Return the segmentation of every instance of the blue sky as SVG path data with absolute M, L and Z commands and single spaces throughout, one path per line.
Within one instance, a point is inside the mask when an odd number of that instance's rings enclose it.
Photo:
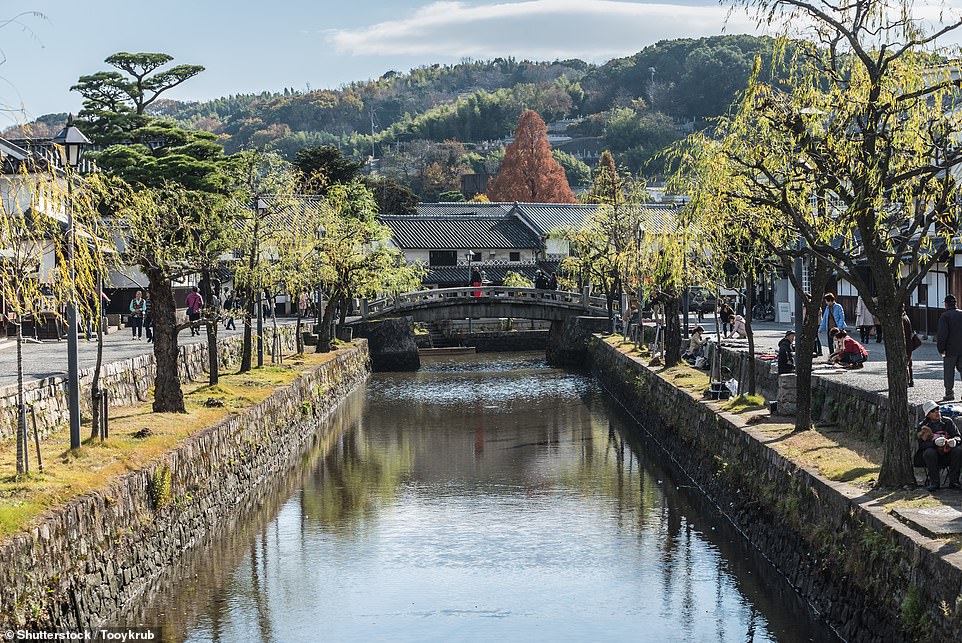
M 624 0 L 465 0 L 461 2 L 422 0 L 290 0 L 254 1 L 171 0 L 147 2 L 140 0 L 7 0 L 1 4 L 0 18 L 10 19 L 25 11 L 39 11 L 43 16 L 26 15 L 0 29 L 0 47 L 6 59 L 0 67 L 0 102 L 7 111 L 0 115 L 0 127 L 27 118 L 46 113 L 79 109 L 79 96 L 67 90 L 80 75 L 104 68 L 103 59 L 116 51 L 149 51 L 170 53 L 178 62 L 204 65 L 208 71 L 172 92 L 171 98 L 202 99 L 249 91 L 336 87 L 342 83 L 374 77 L 390 69 L 405 70 L 422 64 L 455 62 L 464 57 L 485 58 L 500 56 L 543 59 L 576 57 L 599 62 L 618 55 L 631 54 L 662 38 L 721 34 L 726 10 L 713 2 L 686 0 L 652 3 Z M 740 15 L 729 22 L 727 33 L 747 32 L 751 26 Z

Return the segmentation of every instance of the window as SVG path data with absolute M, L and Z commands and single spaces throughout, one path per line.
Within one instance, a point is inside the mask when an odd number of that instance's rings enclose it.
M 482 260 L 482 253 L 480 252 L 473 252 L 472 262 L 481 262 Z
M 447 250 L 435 251 L 433 250 L 429 252 L 429 266 L 453 266 L 457 265 L 457 251 L 451 250 Z
M 521 260 L 520 257 L 521 252 L 510 252 L 509 255 L 509 260 L 512 262 L 518 262 Z

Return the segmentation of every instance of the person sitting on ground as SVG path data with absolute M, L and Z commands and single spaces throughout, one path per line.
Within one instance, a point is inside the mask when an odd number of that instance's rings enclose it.
M 859 342 L 848 336 L 846 330 L 838 330 L 834 336 L 838 349 L 830 357 L 830 361 L 851 368 L 862 368 L 868 356 L 868 351 Z
M 731 327 L 731 331 L 725 336 L 726 339 L 733 338 L 743 339 L 747 337 L 747 332 L 746 323 L 744 317 L 740 315 L 731 315 L 729 318 L 729 323 Z
M 918 448 L 914 456 L 914 464 L 918 467 L 926 467 L 928 475 L 928 482 L 926 489 L 931 492 L 940 489 L 940 469 L 949 466 L 949 488 L 960 489 L 960 472 L 962 472 L 962 434 L 951 419 L 942 417 L 939 405 L 934 400 L 928 400 L 921 405 L 925 416 L 918 426 Z
M 689 346 L 687 352 L 682 356 L 688 359 L 693 360 L 704 355 L 704 348 L 708 341 L 708 339 L 704 336 L 705 330 L 701 325 L 695 327 L 690 336 Z
M 778 375 L 785 374 L 795 373 L 794 354 L 794 346 L 795 332 L 792 330 L 788 330 L 778 344 L 777 363 L 777 371 Z

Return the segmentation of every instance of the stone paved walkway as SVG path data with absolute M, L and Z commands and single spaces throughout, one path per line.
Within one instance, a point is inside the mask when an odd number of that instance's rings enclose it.
M 942 378 L 942 361 L 937 352 L 934 341 L 924 341 L 922 346 L 913 353 L 915 386 L 909 389 L 909 402 L 920 403 L 928 399 L 940 400 L 944 393 Z M 865 346 L 869 353 L 869 358 L 862 370 L 830 370 L 818 369 L 817 375 L 841 380 L 850 385 L 876 393 L 886 393 L 888 389 L 886 375 L 885 345 L 872 339 Z M 756 353 L 768 352 L 776 353 L 778 342 L 793 325 L 768 322 L 754 322 Z M 747 349 L 747 340 L 724 340 L 723 347 Z M 715 338 L 711 321 L 707 319 L 702 325 L 710 331 L 708 336 Z M 962 382 L 956 385 L 957 398 L 962 392 Z M 815 360 L 815 365 L 824 364 L 825 358 Z M 692 321 L 692 327 L 698 322 Z

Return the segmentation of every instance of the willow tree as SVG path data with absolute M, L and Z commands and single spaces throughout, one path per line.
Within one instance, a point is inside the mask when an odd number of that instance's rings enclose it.
M 643 203 L 648 199 L 644 184 L 620 173 L 610 152 L 604 151 L 599 161 L 593 183 L 584 201 L 598 205 L 582 227 L 565 229 L 562 234 L 576 253 L 564 261 L 562 267 L 565 272 L 580 276 L 583 285 L 590 284 L 604 293 L 609 320 L 614 324 L 614 303 L 627 290 L 638 283 L 639 270 L 640 232 L 645 226 Z
M 329 291 L 329 299 L 323 315 L 316 352 L 328 352 L 331 348 L 331 331 L 335 310 L 346 305 L 349 296 L 360 297 L 372 297 L 383 294 L 393 294 L 418 289 L 424 268 L 419 264 L 406 264 L 399 250 L 389 245 L 390 230 L 377 219 L 377 205 L 372 194 L 364 185 L 356 181 L 349 184 L 337 184 L 330 187 L 322 206 L 320 219 L 321 231 L 314 250 L 314 270 Z
M 958 185 L 954 170 L 962 161 L 962 118 L 957 108 L 958 79 L 953 66 L 934 66 L 950 53 L 935 42 L 962 26 L 962 19 L 930 25 L 914 18 L 911 2 L 884 3 L 879 0 L 859 0 L 843 5 L 811 0 L 743 0 L 738 3 L 785 36 L 794 38 L 797 49 L 788 61 L 790 82 L 776 87 L 755 80 L 722 134 L 722 153 L 743 186 L 745 202 L 790 224 L 814 259 L 827 264 L 864 294 L 872 292 L 867 275 L 855 268 L 863 262 L 873 276 L 878 299 L 864 298 L 887 334 L 888 408 L 879 485 L 896 486 L 913 482 L 907 391 L 906 353 L 901 323 L 901 308 L 928 269 L 944 255 L 938 248 L 958 230 Z
M 240 372 L 248 372 L 253 366 L 253 319 L 255 315 L 255 306 L 263 304 L 262 298 L 265 287 L 283 285 L 284 278 L 278 274 L 282 267 L 277 256 L 277 245 L 288 243 L 287 237 L 292 230 L 298 229 L 297 220 L 304 215 L 305 200 L 298 197 L 302 187 L 303 176 L 289 163 L 277 155 L 256 151 L 248 151 L 235 156 L 232 160 L 237 188 L 233 193 L 233 218 L 238 224 L 237 244 L 241 259 L 234 273 L 235 293 L 240 292 L 245 303 L 244 325 Z M 258 341 L 262 347 L 263 337 L 258 335 Z
M 86 220 L 82 200 L 74 199 L 74 227 L 69 227 L 67 210 L 72 193 L 68 184 L 72 179 L 44 159 L 31 156 L 25 150 L 22 158 L 7 157 L 17 169 L 0 179 L 0 296 L 5 302 L 9 322 L 16 328 L 18 417 L 16 440 L 18 475 L 28 471 L 27 405 L 24 397 L 23 326 L 28 319 L 36 326 L 46 320 L 60 326 L 64 321 L 62 303 L 76 301 L 78 318 L 87 317 L 91 308 L 88 304 L 94 288 L 92 276 L 103 269 L 98 250 L 87 250 L 101 242 L 82 222 Z M 72 242 L 77 250 L 72 272 L 69 258 L 69 248 Z

